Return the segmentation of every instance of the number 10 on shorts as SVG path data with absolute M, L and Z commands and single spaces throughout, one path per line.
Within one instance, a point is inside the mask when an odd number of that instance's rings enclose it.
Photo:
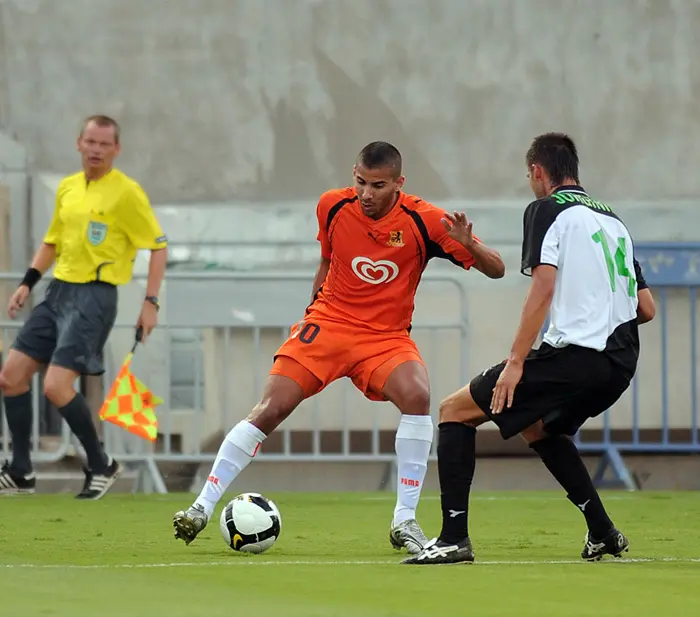
M 319 333 L 321 328 L 317 324 L 309 322 L 302 322 L 297 329 L 291 336 L 292 339 L 297 338 L 304 344 L 309 344 L 313 342 Z

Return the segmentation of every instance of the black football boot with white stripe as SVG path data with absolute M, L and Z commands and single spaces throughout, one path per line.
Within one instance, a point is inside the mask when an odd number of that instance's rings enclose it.
M 475 556 L 469 537 L 456 544 L 451 544 L 435 539 L 429 541 L 418 555 L 403 560 L 401 564 L 418 565 L 442 565 L 447 564 L 470 563 L 474 562 Z
M 87 500 L 97 500 L 104 496 L 107 492 L 114 484 L 123 472 L 123 466 L 112 458 L 106 471 L 102 474 L 93 474 L 90 469 L 84 468 L 83 470 L 86 476 L 84 485 L 82 491 L 76 495 L 76 499 Z
M 34 494 L 36 491 L 36 478 L 34 472 L 24 475 L 16 474 L 11 471 L 9 463 L 6 460 L 0 471 L 0 495 Z
M 590 561 L 599 561 L 604 555 L 610 555 L 616 558 L 620 558 L 624 552 L 628 552 L 630 544 L 628 539 L 617 529 L 613 528 L 606 536 L 598 540 L 593 538 L 589 531 L 586 535 L 584 548 L 580 556 L 585 560 Z

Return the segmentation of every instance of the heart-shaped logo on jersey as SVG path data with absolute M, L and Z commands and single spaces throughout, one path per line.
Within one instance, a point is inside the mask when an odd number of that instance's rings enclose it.
M 359 256 L 352 260 L 352 268 L 357 277 L 364 282 L 376 285 L 390 282 L 398 276 L 399 272 L 399 268 L 394 262 L 387 260 L 374 261 L 367 257 Z

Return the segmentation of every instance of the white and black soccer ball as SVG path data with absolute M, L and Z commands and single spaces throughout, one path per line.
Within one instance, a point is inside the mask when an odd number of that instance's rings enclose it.
M 221 514 L 220 521 L 220 529 L 226 544 L 235 551 L 259 554 L 264 552 L 273 546 L 280 534 L 281 528 L 281 516 L 277 507 L 272 501 L 257 493 L 244 493 L 237 496 L 226 505 Z

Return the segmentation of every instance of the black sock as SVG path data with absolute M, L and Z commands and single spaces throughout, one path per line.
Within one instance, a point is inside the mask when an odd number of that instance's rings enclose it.
M 78 393 L 68 404 L 60 408 L 59 411 L 84 448 L 87 459 L 87 466 L 93 473 L 100 474 L 104 473 L 108 467 L 108 459 L 99 440 L 89 407 L 83 396 Z
M 12 461 L 10 465 L 11 472 L 16 475 L 24 476 L 32 472 L 32 466 L 30 455 L 30 445 L 32 426 L 32 409 L 31 392 L 15 396 L 5 396 L 5 413 L 12 438 Z
M 457 422 L 444 422 L 439 425 L 439 438 L 437 450 L 439 479 L 441 489 L 442 529 L 438 540 L 454 545 L 468 537 L 468 515 L 470 490 L 475 468 L 475 444 L 476 428 Z
M 576 446 L 571 440 L 563 436 L 553 436 L 531 443 L 530 447 L 536 451 L 547 468 L 559 483 L 567 492 L 568 499 L 583 512 L 590 532 L 595 539 L 599 540 L 606 536 L 614 526 L 607 514 L 598 493 L 593 484 L 592 480 Z

